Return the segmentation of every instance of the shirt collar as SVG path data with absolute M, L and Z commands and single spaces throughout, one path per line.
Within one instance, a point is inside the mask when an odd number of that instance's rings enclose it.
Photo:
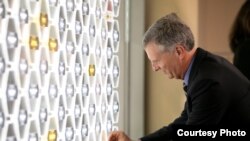
M 195 57 L 193 57 L 190 63 L 186 72 L 184 76 L 184 85 L 188 86 L 188 82 L 190 74 L 190 73 L 193 63 Z

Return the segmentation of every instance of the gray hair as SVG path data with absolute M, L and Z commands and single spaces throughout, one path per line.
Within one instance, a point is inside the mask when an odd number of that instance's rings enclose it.
M 143 44 L 145 48 L 147 44 L 151 42 L 153 42 L 159 45 L 163 45 L 162 50 L 165 51 L 170 51 L 174 45 L 179 44 L 183 45 L 185 48 L 185 49 L 189 51 L 190 50 L 194 47 L 194 39 L 193 34 L 189 27 L 174 13 L 171 13 L 161 18 L 147 30 L 144 36 L 143 43 Z

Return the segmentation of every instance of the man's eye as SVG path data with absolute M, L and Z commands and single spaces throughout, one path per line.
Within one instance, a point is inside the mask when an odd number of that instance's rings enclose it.
M 153 61 L 154 64 L 159 62 L 157 61 Z

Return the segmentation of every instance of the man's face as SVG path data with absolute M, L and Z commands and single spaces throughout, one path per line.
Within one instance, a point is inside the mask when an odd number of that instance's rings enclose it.
M 153 42 L 146 44 L 145 50 L 149 60 L 151 61 L 151 64 L 154 71 L 158 71 L 160 70 L 165 74 L 171 79 L 173 78 L 177 79 L 181 79 L 182 78 L 182 74 L 181 65 L 182 62 L 179 55 L 176 50 L 176 48 L 174 48 L 171 52 L 165 51 L 161 51 L 158 45 Z

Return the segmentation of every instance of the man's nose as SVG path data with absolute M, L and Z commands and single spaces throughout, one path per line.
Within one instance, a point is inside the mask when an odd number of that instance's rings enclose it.
M 153 71 L 157 71 L 160 70 L 160 67 L 156 66 L 152 66 L 153 70 Z

